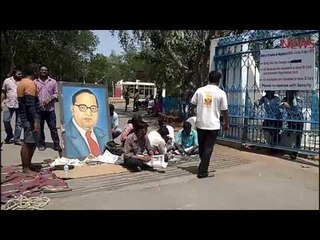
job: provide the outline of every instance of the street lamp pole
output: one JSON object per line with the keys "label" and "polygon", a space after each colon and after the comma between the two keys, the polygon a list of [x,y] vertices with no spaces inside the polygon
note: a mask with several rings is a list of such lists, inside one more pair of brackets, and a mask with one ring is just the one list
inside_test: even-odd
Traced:
{"label": "street lamp pole", "polygon": [[113,91],[112,95],[114,98],[114,81],[112,81],[112,91]]}
{"label": "street lamp pole", "polygon": [[96,84],[100,83],[107,75],[106,73],[100,80],[96,82]]}
{"label": "street lamp pole", "polygon": [[[97,81],[96,84],[101,83],[99,82],[103,81],[110,71],[107,71],[109,72],[105,74],[100,78],[101,79]],[[114,96],[114,89],[113,80],[112,83],[112,87],[113,91],[112,96]],[[110,89],[108,87],[108,83],[106,80],[105,84],[107,89]],[[110,66],[112,67],[113,70],[115,67],[115,65]]]}

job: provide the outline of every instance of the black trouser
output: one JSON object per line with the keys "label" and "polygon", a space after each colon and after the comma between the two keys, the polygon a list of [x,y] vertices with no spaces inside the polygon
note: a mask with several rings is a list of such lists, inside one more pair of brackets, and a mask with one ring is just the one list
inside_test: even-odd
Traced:
{"label": "black trouser", "polygon": [[201,159],[198,169],[198,174],[204,174],[208,173],[208,169],[210,160],[215,143],[219,132],[219,130],[205,130],[197,128],[198,135],[199,151],[200,161]]}
{"label": "black trouser", "polygon": [[124,165],[129,168],[134,168],[138,166],[142,168],[146,166],[145,165],[144,161],[137,159],[130,157],[132,158],[128,158],[124,159]]}
{"label": "black trouser", "polygon": [[134,99],[133,107],[133,111],[139,111],[139,102],[135,100]]}
{"label": "black trouser", "polygon": [[40,111],[41,120],[40,123],[41,131],[41,135],[39,143],[39,146],[44,146],[45,144],[44,124],[46,120],[46,122],[50,130],[52,140],[55,146],[59,146],[59,138],[56,126],[56,117],[54,109],[53,111]]}
{"label": "black trouser", "polygon": [[265,120],[263,123],[264,131],[267,133],[269,133],[269,140],[268,144],[275,145],[279,144],[280,142],[280,128],[282,128],[282,121],[280,120]]}
{"label": "black trouser", "polygon": [[[301,146],[302,131],[301,133],[302,129],[303,131],[303,122],[296,122],[288,121],[288,129],[289,129],[294,131],[290,131],[293,133],[296,132],[296,135],[295,148],[300,148]],[[296,130],[298,131],[295,131]]]}
{"label": "black trouser", "polygon": [[127,107],[129,104],[129,98],[126,98],[125,101],[125,111],[127,111]]}

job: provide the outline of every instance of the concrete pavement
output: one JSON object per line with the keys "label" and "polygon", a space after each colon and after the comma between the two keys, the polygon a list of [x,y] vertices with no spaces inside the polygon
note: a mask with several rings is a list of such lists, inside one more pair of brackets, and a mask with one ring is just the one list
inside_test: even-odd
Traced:
{"label": "concrete pavement", "polygon": [[[215,176],[204,179],[197,179],[195,175],[190,173],[183,176],[172,177],[158,181],[152,181],[144,183],[125,186],[115,190],[101,189],[98,191],[80,194],[75,197],[65,194],[63,198],[51,198],[51,202],[45,209],[52,210],[57,209],[92,210],[180,210],[254,210],[258,209],[265,210],[304,210],[308,209],[319,210],[319,173],[317,167],[303,167],[298,163],[286,161],[273,157],[262,156],[251,154],[254,159],[251,163],[218,169]],[[216,151],[227,150],[226,146]],[[239,157],[245,157],[240,153],[238,153]]]}

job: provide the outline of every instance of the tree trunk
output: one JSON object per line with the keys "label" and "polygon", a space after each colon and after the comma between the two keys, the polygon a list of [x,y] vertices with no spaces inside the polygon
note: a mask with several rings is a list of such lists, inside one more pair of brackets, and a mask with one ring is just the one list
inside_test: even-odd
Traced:
{"label": "tree trunk", "polygon": [[12,46],[10,53],[11,53],[10,56],[10,65],[11,63],[10,70],[10,75],[12,72],[15,67],[15,60],[16,50],[12,49],[14,48]]}

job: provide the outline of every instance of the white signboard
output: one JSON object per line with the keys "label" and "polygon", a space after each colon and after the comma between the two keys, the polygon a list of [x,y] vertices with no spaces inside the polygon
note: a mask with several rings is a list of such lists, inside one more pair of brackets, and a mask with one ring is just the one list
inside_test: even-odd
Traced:
{"label": "white signboard", "polygon": [[315,49],[268,49],[266,50],[261,50],[260,55],[260,89],[265,90],[313,90],[315,81]]}

